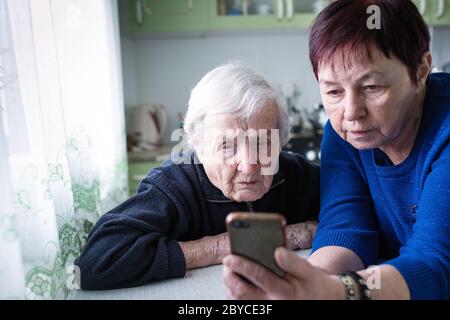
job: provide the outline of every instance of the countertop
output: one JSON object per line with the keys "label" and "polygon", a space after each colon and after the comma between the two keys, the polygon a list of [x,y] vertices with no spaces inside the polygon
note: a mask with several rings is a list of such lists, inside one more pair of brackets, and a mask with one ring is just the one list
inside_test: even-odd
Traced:
{"label": "countertop", "polygon": [[171,151],[174,146],[172,145],[164,145],[160,147],[152,150],[128,152],[128,161],[132,162],[151,161],[164,161],[170,158]]}
{"label": "countertop", "polygon": [[[150,283],[139,287],[115,290],[97,291],[92,291],[74,290],[69,293],[69,299],[74,300],[114,300],[118,299],[147,300],[226,300],[226,292],[222,277],[222,264],[208,267],[197,269],[187,271],[184,278],[169,279],[157,282]],[[298,255],[305,258],[308,257],[311,250],[301,250],[297,251]]]}

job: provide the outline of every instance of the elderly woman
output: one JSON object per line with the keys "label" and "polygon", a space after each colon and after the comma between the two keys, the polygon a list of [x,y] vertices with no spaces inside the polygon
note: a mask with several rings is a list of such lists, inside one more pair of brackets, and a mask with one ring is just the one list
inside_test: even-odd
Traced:
{"label": "elderly woman", "polygon": [[152,170],[140,184],[136,195],[101,217],[91,232],[84,250],[74,263],[81,268],[81,289],[107,289],[140,285],[153,280],[184,276],[186,270],[221,263],[222,258],[229,253],[229,242],[225,229],[225,218],[231,212],[240,211],[277,212],[284,215],[287,222],[288,246],[292,249],[310,247],[316,223],[307,221],[316,219],[319,209],[319,167],[307,162],[301,156],[280,152],[280,146],[287,142],[290,130],[285,105],[276,93],[261,76],[239,63],[230,63],[212,70],[199,82],[192,92],[185,121],[185,127],[192,150],[189,163],[176,164],[169,160],[160,168]]}
{"label": "elderly woman", "polygon": [[[429,50],[430,36],[426,25],[413,3],[408,0],[338,0],[321,12],[313,24],[310,39],[310,57],[320,88],[324,106],[330,120],[325,129],[322,150],[321,175],[321,208],[317,233],[313,243],[313,251],[308,260],[302,260],[288,250],[279,247],[275,254],[276,262],[289,273],[284,280],[248,260],[234,256],[224,258],[224,276],[231,298],[363,299],[450,299],[450,293],[450,78],[449,74],[429,74],[432,59]],[[381,15],[381,29],[367,28],[367,8],[371,5],[378,5]],[[254,284],[243,283],[237,274],[244,276]],[[381,257],[382,263],[372,268],[367,268],[377,263]]]}

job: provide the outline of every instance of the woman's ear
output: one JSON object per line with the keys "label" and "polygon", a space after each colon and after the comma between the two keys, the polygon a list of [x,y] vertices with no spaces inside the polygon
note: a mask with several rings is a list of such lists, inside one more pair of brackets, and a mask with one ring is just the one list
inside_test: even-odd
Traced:
{"label": "woman's ear", "polygon": [[417,85],[421,88],[425,87],[426,82],[431,70],[432,60],[432,55],[430,51],[426,51],[422,57],[422,61],[417,71]]}

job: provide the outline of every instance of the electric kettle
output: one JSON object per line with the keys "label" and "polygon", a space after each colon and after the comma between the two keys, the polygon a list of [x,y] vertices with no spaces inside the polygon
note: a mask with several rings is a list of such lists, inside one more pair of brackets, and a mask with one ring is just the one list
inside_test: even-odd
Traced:
{"label": "electric kettle", "polygon": [[162,140],[167,122],[167,115],[164,106],[160,104],[143,104],[133,108],[131,113],[130,130],[131,135],[137,143],[139,147],[149,150],[161,146]]}

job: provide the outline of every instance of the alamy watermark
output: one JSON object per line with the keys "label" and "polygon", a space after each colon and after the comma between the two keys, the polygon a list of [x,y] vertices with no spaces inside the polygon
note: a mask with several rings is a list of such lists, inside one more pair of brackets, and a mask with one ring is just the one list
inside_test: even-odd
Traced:
{"label": "alamy watermark", "polygon": [[371,30],[377,29],[377,30],[381,29],[381,10],[379,6],[375,5],[371,5],[367,7],[366,13],[371,15],[367,18],[366,24],[368,29]]}
{"label": "alamy watermark", "polygon": [[373,290],[375,289],[380,290],[381,288],[381,267],[376,265],[372,265],[374,266],[370,266],[365,270],[371,275],[367,278],[366,283],[369,290]]}
{"label": "alamy watermark", "polygon": [[[261,175],[273,175],[277,173],[278,169],[278,157],[281,150],[279,129],[249,129],[245,130],[241,129],[209,129],[200,131],[193,139],[193,144],[198,157],[194,157],[194,164],[225,165],[237,165],[243,162],[252,165],[259,165]],[[172,132],[171,139],[172,142],[179,142],[172,148],[171,155],[171,161],[175,164],[193,164],[190,153],[191,147],[188,143],[188,135],[181,129],[177,129]]]}
{"label": "alamy watermark", "polygon": [[81,289],[81,272],[80,268],[76,265],[68,265],[66,268],[65,272],[66,280],[65,285],[68,290],[77,290]]}

